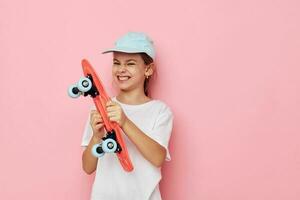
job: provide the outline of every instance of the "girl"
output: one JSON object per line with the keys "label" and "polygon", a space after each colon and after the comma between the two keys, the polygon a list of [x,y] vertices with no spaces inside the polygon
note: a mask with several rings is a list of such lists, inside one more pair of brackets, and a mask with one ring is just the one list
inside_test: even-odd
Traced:
{"label": "girl", "polygon": [[129,155],[134,167],[133,171],[129,173],[124,171],[119,163],[116,155],[112,153],[99,158],[94,157],[91,152],[93,145],[101,142],[101,138],[105,135],[102,118],[93,105],[86,125],[82,141],[82,145],[85,149],[82,156],[82,163],[83,169],[87,174],[91,174],[96,171],[91,197],[92,200],[160,200],[159,183],[161,179],[161,170],[164,160],[170,160],[170,156],[168,150],[168,144],[172,129],[173,123],[173,115],[170,109],[164,102],[150,98],[148,92],[148,87],[149,81],[154,72],[154,63],[155,53],[151,39],[144,33],[130,32],[125,35],[116,41],[115,47],[102,53],[113,52],[112,78],[120,92],[107,103],[107,112],[110,120],[118,123],[124,132],[124,137],[128,150]]}

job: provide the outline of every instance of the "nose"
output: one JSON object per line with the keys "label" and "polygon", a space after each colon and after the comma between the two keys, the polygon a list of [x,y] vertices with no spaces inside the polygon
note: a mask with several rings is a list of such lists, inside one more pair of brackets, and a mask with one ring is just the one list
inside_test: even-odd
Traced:
{"label": "nose", "polygon": [[126,70],[126,66],[124,65],[120,65],[118,69],[118,72],[124,72]]}

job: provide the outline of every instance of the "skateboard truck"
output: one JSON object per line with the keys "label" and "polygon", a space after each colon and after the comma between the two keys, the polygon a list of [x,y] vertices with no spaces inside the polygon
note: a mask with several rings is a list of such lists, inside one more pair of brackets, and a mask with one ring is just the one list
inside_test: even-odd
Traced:
{"label": "skateboard truck", "polygon": [[[119,143],[116,142],[116,143],[113,141],[117,141],[115,131],[113,130],[109,132],[107,132],[106,136],[102,138],[103,141],[100,147],[99,145],[93,150],[95,151],[94,153],[95,155],[95,152],[99,154],[105,153],[109,153],[113,151],[114,148],[115,150],[115,151],[112,153],[119,153],[123,150],[122,149]],[[115,145],[118,147],[115,149]],[[102,149],[104,148],[105,150]]]}
{"label": "skateboard truck", "polygon": [[99,96],[99,92],[93,83],[93,79],[91,75],[89,74],[85,77],[80,79],[77,84],[71,85],[68,92],[70,97],[75,98],[79,97],[81,95],[85,96],[89,95],[93,98],[95,98],[98,94]]}
{"label": "skateboard truck", "polygon": [[[84,93],[84,97],[85,96],[89,95],[94,98],[95,97],[98,95],[99,95],[99,91],[97,89],[94,84],[92,84],[92,85],[91,89]],[[93,79],[91,75],[89,74],[85,77],[89,79],[91,79],[89,80],[93,83],[93,81]],[[86,87],[88,87],[89,82],[87,81],[83,81],[82,84],[83,85]]]}
{"label": "skateboard truck", "polygon": [[[109,138],[109,139],[113,139],[113,140],[117,141],[116,134],[114,130],[110,130],[112,131],[107,132],[106,137],[102,138],[104,141]],[[115,152],[115,153],[119,153],[123,150],[122,149],[119,143],[117,143],[117,148]]]}

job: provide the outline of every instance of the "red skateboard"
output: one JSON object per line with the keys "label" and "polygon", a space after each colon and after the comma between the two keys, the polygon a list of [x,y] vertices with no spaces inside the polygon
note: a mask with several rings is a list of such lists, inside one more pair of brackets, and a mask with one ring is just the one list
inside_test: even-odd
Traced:
{"label": "red skateboard", "polygon": [[115,122],[110,121],[107,115],[106,108],[106,104],[110,99],[105,90],[104,89],[103,85],[97,75],[93,68],[87,60],[83,59],[82,62],[82,66],[83,72],[85,77],[81,78],[78,83],[69,87],[68,93],[70,97],[75,98],[79,97],[81,95],[85,96],[89,95],[92,97],[96,107],[98,111],[102,117],[104,123],[104,127],[106,131],[106,136],[102,138],[102,142],[93,146],[92,150],[92,154],[96,157],[100,157],[107,153],[116,153],[121,164],[125,171],[129,172],[133,170],[133,166],[130,160],[126,146],[124,140],[122,136],[122,131],[119,125]]}

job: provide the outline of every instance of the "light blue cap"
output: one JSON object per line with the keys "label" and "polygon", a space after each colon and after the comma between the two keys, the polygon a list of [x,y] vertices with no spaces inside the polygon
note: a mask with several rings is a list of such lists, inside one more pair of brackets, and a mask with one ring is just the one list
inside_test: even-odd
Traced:
{"label": "light blue cap", "polygon": [[115,46],[101,53],[117,52],[134,53],[145,53],[151,57],[154,61],[155,56],[155,52],[153,44],[153,42],[145,33],[137,32],[128,32],[127,34],[121,37],[115,42]]}

